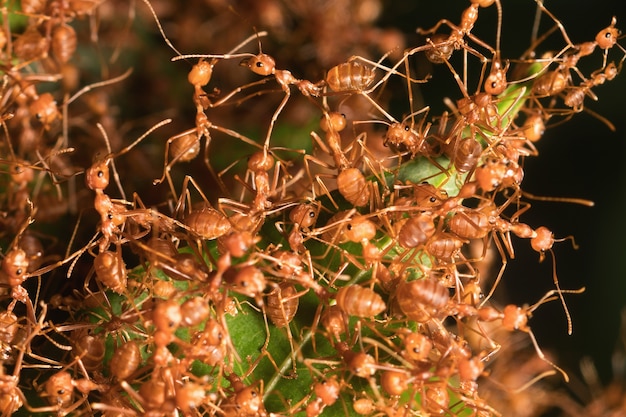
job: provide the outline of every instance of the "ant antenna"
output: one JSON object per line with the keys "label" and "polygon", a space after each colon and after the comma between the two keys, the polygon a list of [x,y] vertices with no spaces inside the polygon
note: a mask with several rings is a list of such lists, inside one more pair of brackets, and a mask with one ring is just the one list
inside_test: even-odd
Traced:
{"label": "ant antenna", "polygon": [[540,23],[542,12],[541,7],[537,3],[533,25],[531,33],[531,45],[535,45],[536,41],[537,42]]}
{"label": "ant antenna", "polygon": [[154,9],[148,0],[143,0],[145,4],[146,4],[153,16],[160,32],[167,45],[178,55],[182,55],[182,53],[176,49],[165,34],[165,33],[160,22]]}
{"label": "ant antenna", "polygon": [[568,203],[577,204],[589,207],[592,207],[596,204],[591,200],[579,198],[563,197],[539,196],[533,194],[526,191],[522,191],[522,196],[523,196],[532,200],[543,201],[547,201]]}

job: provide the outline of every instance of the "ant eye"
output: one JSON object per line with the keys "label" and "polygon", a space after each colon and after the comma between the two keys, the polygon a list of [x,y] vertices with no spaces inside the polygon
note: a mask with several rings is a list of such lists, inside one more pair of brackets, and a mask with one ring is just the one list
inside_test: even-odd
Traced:
{"label": "ant eye", "polygon": [[264,65],[261,61],[257,61],[256,64],[256,65],[258,68],[262,68]]}

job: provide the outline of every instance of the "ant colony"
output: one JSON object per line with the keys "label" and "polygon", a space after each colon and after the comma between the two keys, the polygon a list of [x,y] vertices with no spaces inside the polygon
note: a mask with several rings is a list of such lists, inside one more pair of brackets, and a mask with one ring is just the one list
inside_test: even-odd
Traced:
{"label": "ant colony", "polygon": [[[544,378],[569,380],[569,375],[543,349],[531,326],[532,313],[549,301],[561,305],[564,331],[574,331],[567,299],[583,292],[557,277],[553,245],[572,240],[523,219],[535,199],[591,205],[584,199],[534,196],[522,189],[525,158],[538,156],[537,144],[546,129],[587,111],[611,128],[611,123],[586,107],[598,86],[616,79],[626,58],[615,16],[598,25],[596,37],[575,44],[559,19],[539,0],[528,0],[530,48],[520,57],[508,56],[503,42],[510,13],[501,0],[465,0],[465,11],[410,34],[376,26],[384,1],[333,1],[323,7],[303,2],[214,2],[192,1],[181,11],[175,1],[59,0],[6,1],[1,12],[2,99],[1,194],[0,408],[3,416],[21,412],[51,415],[156,416],[349,416],[484,416],[508,414],[492,405],[481,386],[485,380],[505,394],[521,396]],[[499,303],[496,292],[516,254],[514,244],[528,246],[553,265],[552,274],[542,278],[548,291],[531,305]],[[512,385],[490,369],[511,350],[516,335],[538,364]],[[454,95],[425,103],[434,86],[447,83]]]}

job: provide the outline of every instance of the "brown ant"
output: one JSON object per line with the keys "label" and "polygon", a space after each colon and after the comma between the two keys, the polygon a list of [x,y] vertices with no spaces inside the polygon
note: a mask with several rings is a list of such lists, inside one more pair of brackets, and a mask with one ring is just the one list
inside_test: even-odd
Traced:
{"label": "brown ant", "polygon": [[[283,150],[282,148],[273,148],[270,152],[258,151],[248,157],[246,174],[243,181],[235,174],[235,179],[241,182],[244,187],[239,203],[229,198],[218,198],[219,209],[235,212],[229,218],[235,229],[249,233],[254,233],[261,227],[266,218],[282,211],[297,203],[291,201],[293,197],[289,192],[289,188],[298,182],[303,175],[304,169],[300,169],[294,176],[289,173],[290,161],[286,161],[276,156],[276,151]],[[248,190],[254,194],[253,201],[244,204],[244,192]],[[221,177],[230,167],[217,174]],[[293,150],[297,153],[304,153],[304,150]],[[269,174],[273,167],[273,175]]]}
{"label": "brown ant", "polygon": [[264,417],[268,415],[264,407],[262,393],[252,386],[246,386],[240,378],[235,373],[230,373],[227,377],[231,385],[233,391],[231,396],[227,397],[225,401],[220,404],[220,407],[225,416],[255,416]]}
{"label": "brown ant", "polygon": [[471,5],[462,14],[460,23],[458,26],[445,19],[440,20],[435,26],[430,29],[426,30],[419,28],[418,34],[434,34],[441,25],[447,25],[453,30],[446,39],[435,38],[439,43],[432,45],[435,52],[428,53],[426,57],[433,62],[438,63],[444,62],[440,59],[448,59],[454,50],[462,48],[482,59],[485,59],[480,53],[469,46],[463,38],[467,37],[479,45],[490,51],[495,55],[495,50],[490,46],[475,36],[471,32],[478,18],[478,12],[480,7],[489,7],[496,1],[499,11],[498,35],[500,33],[501,19],[501,7],[499,1],[489,0],[471,0]]}
{"label": "brown ant", "polygon": [[341,386],[337,378],[333,376],[314,383],[312,392],[317,396],[312,401],[310,397],[306,397],[292,408],[296,410],[302,401],[310,400],[305,409],[307,417],[315,417],[320,416],[325,408],[334,405],[339,398]]}
{"label": "brown ant", "polygon": [[[487,322],[502,319],[502,328],[508,331],[520,330],[528,334],[540,359],[547,363],[563,375],[566,382],[570,380],[566,372],[545,357],[537,342],[533,332],[528,324],[528,319],[532,316],[532,312],[545,303],[556,299],[555,292],[562,299],[564,293],[570,293],[579,294],[585,291],[585,287],[577,290],[549,290],[541,299],[531,306],[520,307],[512,304],[508,305],[500,312],[492,307],[480,307],[477,311],[479,321],[483,321]],[[488,355],[490,356],[499,350],[499,345],[495,345],[495,350]],[[569,333],[571,334],[571,328]]]}
{"label": "brown ant", "polygon": [[[620,50],[626,54],[626,49],[620,45],[617,41],[621,31],[615,27],[617,20],[615,16],[613,16],[610,25],[599,32],[598,33],[595,38],[595,42],[600,49],[604,50],[603,70],[607,64],[608,50],[615,46],[617,46]],[[620,67],[621,69],[621,64],[624,60],[624,57],[620,62]]]}
{"label": "brown ant", "polygon": [[[311,82],[306,80],[300,80],[296,78],[287,70],[281,70],[276,68],[275,60],[270,56],[262,52],[259,40],[259,48],[260,52],[256,55],[248,53],[234,54],[234,51],[224,54],[194,55],[183,55],[174,58],[174,60],[190,58],[211,59],[224,59],[243,58],[239,65],[245,66],[253,72],[262,76],[273,76],[285,94],[285,96],[273,114],[263,147],[264,152],[268,153],[270,146],[270,139],[274,125],[283,109],[287,103],[291,95],[290,85],[295,85],[304,96],[318,96],[320,92],[320,88]],[[229,134],[234,133],[234,136],[244,140],[244,142],[257,144],[232,131],[224,131]],[[237,89],[225,97],[230,97],[248,86],[244,86]],[[206,122],[209,126],[222,130]]]}
{"label": "brown ant", "polygon": [[[216,175],[209,161],[210,129],[219,131],[255,147],[260,147],[256,142],[233,130],[218,126],[210,122],[205,112],[206,108],[220,106],[246,87],[239,87],[215,102],[211,102],[202,88],[210,82],[214,67],[220,58],[230,57],[238,50],[254,39],[267,34],[266,32],[262,32],[245,40],[223,56],[185,55],[180,54],[172,59],[173,61],[181,59],[200,58],[199,62],[193,66],[188,76],[188,80],[194,87],[194,103],[196,107],[196,127],[175,135],[167,140],[165,148],[165,156],[163,174],[160,178],[153,181],[155,185],[160,183],[167,177],[172,193],[176,196],[169,172],[176,162],[187,162],[196,157],[200,150],[200,142],[202,138],[206,138],[204,150],[204,163],[225,192],[226,188],[222,182],[220,177]],[[206,61],[207,58],[212,58],[211,61]]]}
{"label": "brown ant", "polygon": [[[364,175],[350,160],[346,155],[341,145],[341,141],[340,132],[346,127],[347,123],[344,115],[337,112],[325,112],[319,124],[325,133],[325,140],[323,141],[315,132],[311,132],[312,137],[325,153],[332,156],[334,160],[334,165],[338,172],[336,176],[337,189],[343,198],[355,207],[361,207],[371,203],[371,199],[373,192],[371,183],[366,179]],[[328,164],[315,157],[306,155],[305,158],[306,167],[309,177],[313,178],[307,161],[312,161],[321,166],[331,168]],[[338,207],[327,187],[320,178],[321,174],[317,174],[314,178],[320,186],[331,200],[335,207]]]}
{"label": "brown ant", "polygon": [[579,87],[571,89],[564,97],[564,104],[567,106],[572,108],[575,112],[579,112],[583,110],[583,103],[585,96],[590,96],[592,99],[597,100],[597,96],[591,91],[591,88],[603,84],[607,81],[613,80],[617,76],[618,70],[612,61],[601,70],[596,71],[592,74],[590,79],[582,82]]}
{"label": "brown ant", "polygon": [[[113,235],[118,233],[118,227],[124,223],[124,214],[126,211],[125,205],[119,202],[112,200],[104,191],[109,184],[109,165],[110,163],[123,198],[125,198],[123,190],[119,182],[113,159],[128,152],[142,140],[155,130],[162,126],[171,122],[171,119],[166,119],[151,128],[132,143],[117,153],[110,153],[103,158],[97,159],[92,166],[85,171],[85,180],[88,187],[96,193],[94,205],[101,218],[101,224],[102,240],[99,245],[101,252],[106,250]],[[106,132],[102,131],[107,144],[108,140]]]}

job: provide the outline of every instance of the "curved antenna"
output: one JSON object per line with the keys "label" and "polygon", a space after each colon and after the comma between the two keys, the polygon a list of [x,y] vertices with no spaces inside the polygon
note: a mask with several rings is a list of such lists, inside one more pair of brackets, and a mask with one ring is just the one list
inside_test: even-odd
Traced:
{"label": "curved antenna", "polygon": [[146,4],[154,18],[160,32],[167,45],[178,55],[182,55],[182,53],[176,49],[166,35],[154,9],[148,0],[144,0],[142,1]]}

